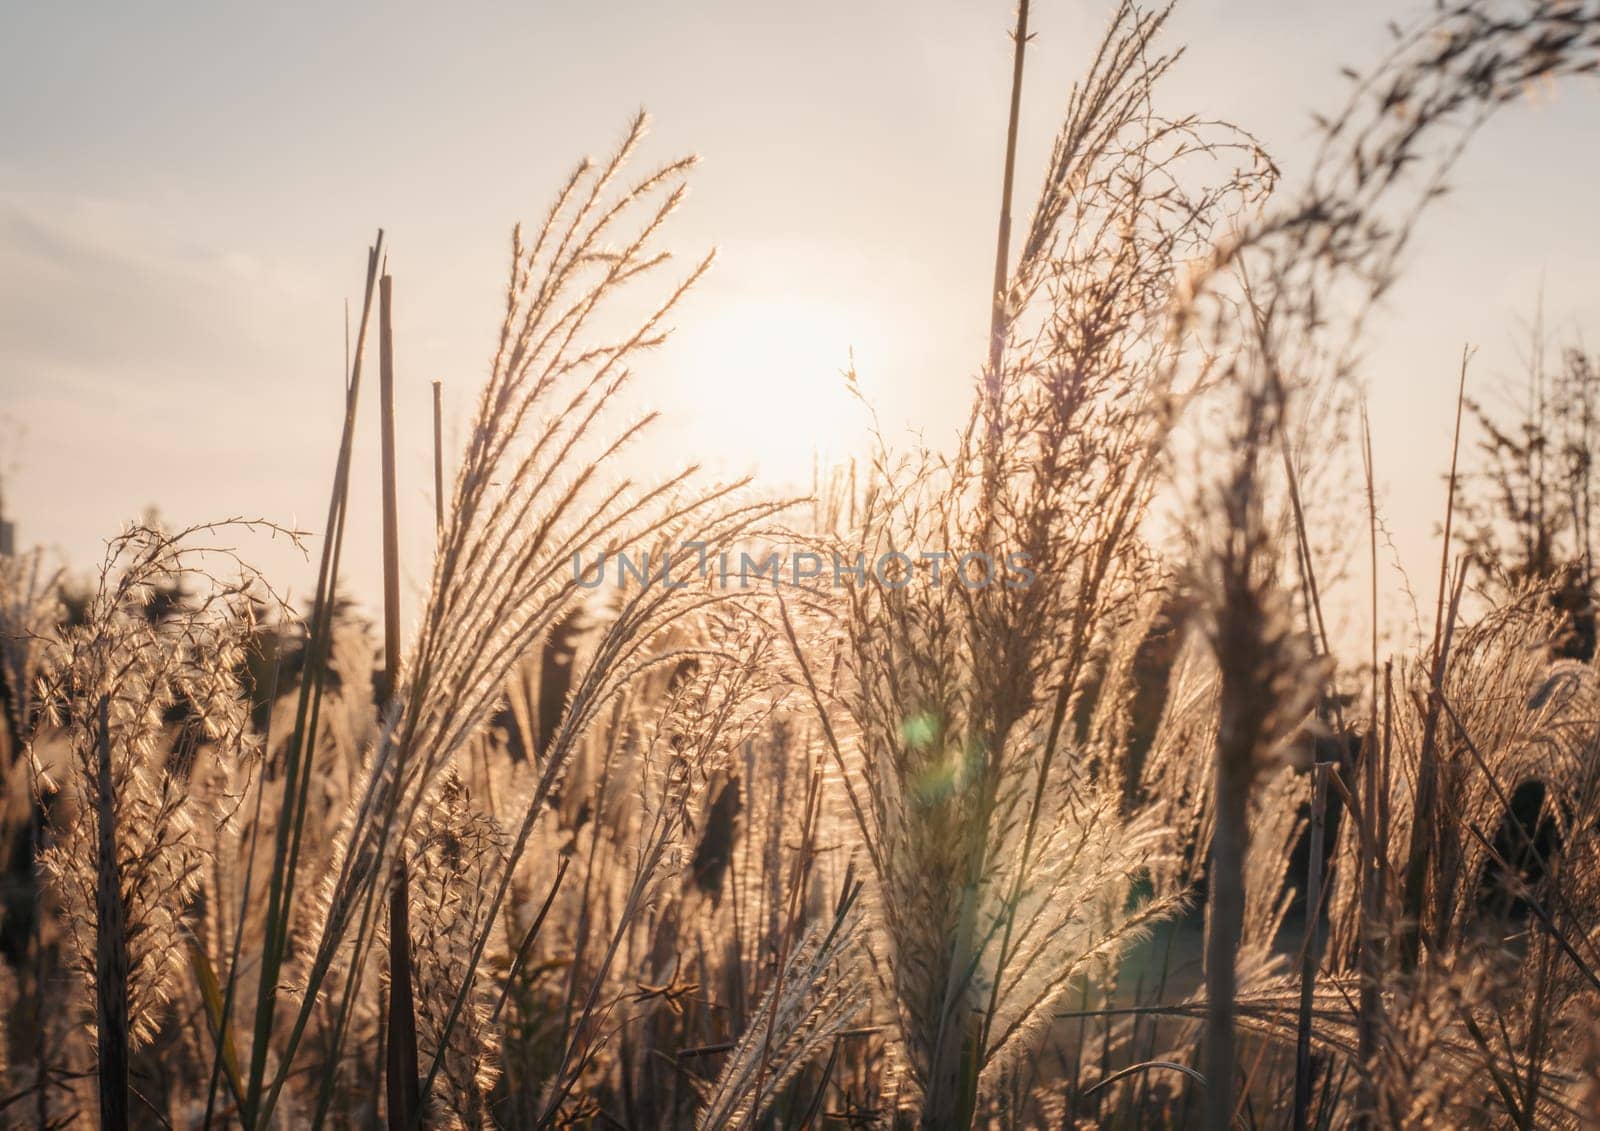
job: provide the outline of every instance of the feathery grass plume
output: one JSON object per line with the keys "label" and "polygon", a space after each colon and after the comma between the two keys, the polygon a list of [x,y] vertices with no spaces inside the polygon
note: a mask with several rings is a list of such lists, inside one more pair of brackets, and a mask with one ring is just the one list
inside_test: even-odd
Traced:
{"label": "feathery grass plume", "polygon": [[[466,960],[477,932],[485,926],[494,879],[503,865],[507,836],[496,821],[475,808],[463,780],[448,770],[438,792],[421,815],[413,853],[411,922],[414,956],[417,1023],[422,1063],[427,1063],[440,1051],[445,1022],[458,987],[467,982]],[[498,1031],[488,1022],[495,989],[489,979],[476,979],[472,995],[449,1034],[440,1077],[442,1092],[429,1115],[429,1126],[479,1127],[489,1121],[489,1098],[500,1073]]]}
{"label": "feathery grass plume", "polygon": [[[247,728],[248,702],[236,676],[251,633],[249,596],[258,584],[253,576],[226,583],[207,574],[204,554],[231,552],[197,544],[203,534],[217,534],[227,523],[168,534],[136,527],[111,542],[84,626],[63,630],[60,669],[45,688],[45,708],[72,741],[76,772],[61,786],[74,804],[52,811],[53,836],[41,862],[61,893],[81,972],[93,983],[96,878],[90,865],[102,814],[108,806],[116,827],[115,861],[126,924],[130,1034],[135,1046],[153,1037],[182,962],[181,923],[202,862],[192,831],[195,822],[212,819],[195,805],[187,781],[196,742],[204,740],[235,760],[253,753]],[[216,582],[190,606],[176,606],[152,620],[148,601],[160,585],[182,578]],[[108,729],[102,737],[97,717],[103,701]],[[107,766],[98,766],[101,742]]]}
{"label": "feathery grass plume", "polygon": [[[961,583],[902,585],[899,578],[869,579],[843,597],[843,649],[820,640],[790,640],[801,679],[832,740],[860,850],[871,862],[879,886],[874,903],[889,993],[925,1122],[970,1119],[927,1097],[937,1091],[936,1066],[952,1043],[972,1042],[967,1104],[992,1094],[1001,1074],[1047,1034],[1056,1006],[1079,979],[1137,936],[1139,926],[1172,905],[1170,899],[1129,909],[1131,880],[1160,853],[1162,840],[1147,823],[1120,817],[1121,788],[1111,771],[1098,779],[1091,768],[1116,766],[1127,727],[1092,725],[1075,743],[1079,758],[1061,758],[1045,777],[1037,755],[1050,725],[1050,704],[985,698],[975,656],[994,627],[977,622]],[[869,546],[870,554],[918,541],[915,532],[897,543],[895,529],[938,530],[914,497],[884,504],[885,491],[865,507],[883,541]],[[1126,708],[1128,663],[1115,660],[1101,666],[1100,702],[1108,715]],[[986,942],[968,955],[971,969],[955,962],[953,946],[968,912]],[[983,846],[982,898],[965,913],[962,905],[974,843]],[[987,711],[1018,711],[998,732],[1004,748],[982,757]],[[836,663],[840,685],[821,685],[816,673]],[[984,1031],[961,1032],[970,1010],[985,1022]],[[1107,614],[1101,632],[1123,627],[1123,617]],[[879,518],[874,508],[893,505],[898,523]]]}
{"label": "feathery grass plume", "polygon": [[[233,520],[170,533],[138,525],[111,542],[80,624],[57,624],[49,634],[52,658],[40,687],[41,716],[30,750],[35,803],[47,821],[37,841],[37,866],[55,899],[41,905],[51,916],[50,929],[36,919],[29,972],[38,984],[38,1116],[50,1109],[54,1072],[68,1079],[66,1062],[51,1063],[46,1049],[71,1054],[43,1012],[63,962],[85,997],[66,1007],[63,1017],[83,1017],[83,1000],[95,1001],[85,1031],[96,1034],[101,1119],[114,1126],[130,1120],[130,1099],[160,1115],[173,1094],[187,1093],[210,1053],[204,1032],[180,1023],[199,999],[186,960],[191,929],[203,929],[202,879],[211,863],[212,830],[232,815],[232,799],[211,790],[215,764],[242,780],[259,748],[250,731],[250,697],[242,677],[262,592],[271,593],[220,539],[257,528],[294,535],[265,524]],[[163,1070],[160,1090],[146,1080],[153,1066]],[[53,940],[58,928],[64,938],[61,956]]]}
{"label": "feathery grass plume", "polygon": [[1226,1131],[1234,1122],[1238,1062],[1234,1015],[1238,962],[1247,916],[1246,860],[1250,844],[1249,811],[1252,790],[1260,769],[1309,714],[1321,684],[1294,629],[1286,598],[1277,585],[1277,544],[1266,522],[1259,456],[1276,430],[1275,399],[1266,388],[1243,395],[1233,466],[1203,505],[1213,508],[1208,532],[1213,544],[1196,550],[1196,588],[1204,595],[1208,634],[1219,674],[1218,724],[1214,754],[1215,823],[1210,844],[1211,880],[1205,958],[1208,1017],[1206,1033],[1206,1126]]}
{"label": "feathery grass plume", "polygon": [[[1310,421],[1339,418],[1324,411],[1353,370],[1366,315],[1391,286],[1421,211],[1441,190],[1468,137],[1497,107],[1517,97],[1529,80],[1593,70],[1600,50],[1600,7],[1583,3],[1482,3],[1451,6],[1398,36],[1393,52],[1371,74],[1357,77],[1345,112],[1325,125],[1325,140],[1306,188],[1271,205],[1227,240],[1191,276],[1174,324],[1178,331],[1199,327],[1207,343],[1201,373],[1236,391],[1246,412],[1270,411],[1269,427],[1258,431],[1257,444],[1305,434]],[[1222,691],[1217,837],[1228,858],[1220,877],[1236,888],[1239,844],[1231,842],[1245,813],[1243,798],[1255,737],[1230,740],[1230,723],[1253,723],[1248,687],[1230,709],[1228,691]],[[1212,1079],[1208,1105],[1212,1126],[1225,1126],[1233,1111],[1225,1099],[1238,1066],[1216,1059],[1207,1075],[1226,1071],[1227,1084]],[[1220,892],[1229,923],[1212,907],[1212,936],[1220,957],[1228,957],[1237,923],[1237,891]],[[1216,1036],[1226,1039],[1226,1003],[1213,1000]],[[1259,609],[1238,608],[1234,621],[1241,628],[1262,620]],[[1250,471],[1249,495],[1263,490],[1259,477]],[[1241,294],[1251,316],[1239,317]],[[1253,453],[1239,456],[1241,472]],[[1254,632],[1257,644],[1272,637]],[[1211,991],[1233,993],[1231,984]],[[1242,583],[1249,571],[1234,571]]]}
{"label": "feathery grass plume", "polygon": [[[1580,876],[1595,853],[1597,698],[1592,668],[1569,661],[1550,663],[1548,645],[1564,631],[1562,611],[1548,603],[1550,588],[1536,588],[1459,631],[1450,670],[1440,691],[1440,785],[1436,810],[1453,834],[1426,872],[1427,969],[1395,983],[1395,1003],[1412,1014],[1420,1007],[1411,1000],[1450,976],[1469,979],[1480,988],[1439,1027],[1470,1051],[1458,1056],[1497,1085],[1480,1103],[1524,1126],[1555,1125],[1566,1120],[1559,1098],[1549,1090],[1578,1069],[1576,1046],[1557,1035],[1579,1027],[1600,986],[1591,938],[1595,923],[1593,884]],[[1420,666],[1411,669],[1412,696],[1402,700],[1395,722],[1400,750],[1417,751],[1427,711]],[[1522,915],[1530,928],[1525,943],[1508,952],[1498,949],[1499,938]],[[1380,1095],[1388,1092],[1391,1106],[1403,1084],[1386,1076],[1405,1068],[1382,1060],[1376,1068]],[[1535,782],[1544,796],[1531,820],[1512,800]],[[1417,819],[1403,797],[1395,811],[1396,827],[1406,828]]]}
{"label": "feathery grass plume", "polygon": [[[1125,913],[1129,884],[1159,851],[1154,828],[1118,815],[1129,728],[1112,722],[1128,705],[1129,627],[1150,613],[1140,602],[1157,571],[1138,530],[1158,480],[1174,397],[1172,354],[1184,347],[1163,333],[1185,259],[1208,250],[1233,210],[1251,205],[1270,186],[1274,173],[1248,135],[1198,117],[1165,118],[1153,106],[1153,88],[1176,59],[1152,48],[1166,17],[1120,6],[1085,80],[1074,89],[1018,265],[1005,293],[1007,335],[997,395],[980,395],[961,448],[953,460],[879,457],[857,518],[861,543],[838,548],[871,557],[932,545],[952,552],[941,586],[926,559],[895,577],[871,577],[841,600],[841,687],[804,675],[820,712],[839,716],[838,752],[861,850],[873,864],[878,920],[907,1065],[925,1126],[964,1126],[988,1102],[1003,1070],[1031,1053],[1048,1032],[1055,1007],[1089,966],[1110,960],[1167,901]],[[968,553],[993,556],[993,585],[973,586]],[[998,576],[1001,563],[1026,562],[1029,584]],[[1080,716],[1099,720],[1083,735],[1067,724]]]}
{"label": "feathery grass plume", "polygon": [[[1260,307],[1273,327],[1286,332],[1279,342],[1329,340],[1323,330],[1337,320],[1345,330],[1340,347],[1326,351],[1339,373],[1349,373],[1364,317],[1395,280],[1411,235],[1427,204],[1445,192],[1448,176],[1474,133],[1502,106],[1523,96],[1533,82],[1595,71],[1600,7],[1586,0],[1471,0],[1435,11],[1396,33],[1389,52],[1368,72],[1347,71],[1352,93],[1337,116],[1318,119],[1322,140],[1308,184],[1217,245],[1214,259],[1195,270],[1184,315],[1191,319],[1204,313],[1194,300],[1211,291],[1244,260],[1267,299]],[[1358,300],[1341,316],[1336,299],[1341,290]]]}
{"label": "feathery grass plume", "polygon": [[1150,746],[1140,770],[1137,796],[1140,808],[1169,831],[1175,853],[1150,875],[1154,891],[1165,893],[1188,890],[1199,883],[1204,872],[1205,846],[1210,843],[1215,815],[1214,794],[1214,767],[1211,760],[1194,756],[1196,751],[1214,750],[1216,744],[1219,682],[1208,638],[1189,626],[1168,676],[1168,689]]}
{"label": "feathery grass plume", "polygon": [[[1505,1122],[1513,1126],[1569,1126],[1573,1115],[1559,1088],[1579,1070],[1577,1045],[1556,1035],[1574,1030],[1599,986],[1592,967],[1592,897],[1566,880],[1595,850],[1590,824],[1595,736],[1592,673],[1576,664],[1549,664],[1547,646],[1560,630],[1560,614],[1537,592],[1458,630],[1459,668],[1448,673],[1441,692],[1439,821],[1449,824],[1457,851],[1431,859],[1426,875],[1429,948],[1412,974],[1383,968],[1382,1011],[1372,1018],[1357,1009],[1356,932],[1393,923],[1393,906],[1379,909],[1379,921],[1371,924],[1356,862],[1364,807],[1386,799],[1343,793],[1355,825],[1340,842],[1328,914],[1334,933],[1313,1006],[1313,1042],[1358,1069],[1369,1083],[1354,1096],[1325,1080],[1320,1103],[1332,1118],[1372,1124]],[[1289,982],[1269,976],[1249,978],[1237,1001],[1239,1027],[1282,1045],[1288,1041]],[[1415,780],[1432,670],[1424,660],[1404,667],[1412,694],[1398,698],[1389,723],[1406,779]],[[1530,773],[1550,783],[1550,815],[1562,831],[1539,845],[1529,827],[1518,827],[1511,795]],[[1507,935],[1516,923],[1487,877],[1499,876],[1526,907],[1528,933]],[[1405,835],[1380,843],[1380,866],[1393,878],[1404,862]],[[1403,833],[1413,818],[1406,789],[1393,795],[1394,824]],[[1375,1024],[1380,1038],[1365,1053],[1365,1031]],[[1507,863],[1515,844],[1523,848],[1518,864]]]}
{"label": "feathery grass plume", "polygon": [[1294,194],[1279,194],[1193,264],[1174,315],[1173,333],[1199,329],[1205,344],[1201,373],[1223,384],[1240,374],[1267,374],[1283,388],[1279,430],[1299,443],[1329,446],[1330,432],[1347,419],[1366,321],[1398,277],[1413,233],[1429,204],[1447,191],[1448,178],[1472,137],[1501,107],[1520,98],[1533,84],[1593,72],[1600,64],[1600,5],[1587,0],[1469,0],[1437,9],[1407,27],[1392,26],[1393,44],[1377,65],[1363,72],[1346,69],[1352,92],[1338,114],[1317,120],[1322,137],[1308,179]]}
{"label": "feathery grass plume", "polygon": [[[688,973],[679,969],[666,986],[637,986],[631,994],[612,987],[613,966],[670,877],[681,874],[693,851],[688,818],[701,807],[708,782],[731,759],[731,753],[759,723],[764,713],[761,654],[767,645],[759,638],[735,636],[721,641],[719,647],[696,654],[693,668],[681,668],[652,715],[640,720],[636,814],[632,841],[612,867],[609,882],[618,899],[609,935],[591,969],[583,970],[575,963],[567,997],[573,1005],[564,1048],[546,1093],[540,1124],[558,1121],[580,1076],[592,1066],[610,1039],[606,1029],[627,1000],[641,1006],[639,1016],[663,1002],[674,1003],[678,980]],[[587,978],[587,987],[579,983],[580,972]]]}
{"label": "feathery grass plume", "polygon": [[[636,355],[663,340],[663,320],[710,261],[695,263],[632,327],[603,336],[618,295],[665,268],[671,257],[651,245],[682,194],[687,160],[673,162],[619,190],[614,186],[644,130],[641,116],[615,155],[602,165],[580,164],[531,242],[516,232],[505,322],[459,473],[416,643],[400,670],[399,715],[386,719],[358,796],[355,819],[317,942],[296,1032],[303,1031],[310,1005],[349,932],[354,931],[351,972],[357,985],[374,924],[373,891],[408,834],[418,805],[436,778],[492,717],[510,671],[574,605],[580,591],[576,563],[596,552],[650,545],[680,578],[692,574],[690,542],[719,545],[778,506],[734,502],[735,487],[687,491],[688,471],[650,488],[600,482],[613,457],[650,419],[614,426],[608,418]],[[586,671],[575,674],[571,696],[492,902],[497,907],[546,799],[561,779],[577,739],[630,676],[647,644],[670,621],[709,598],[660,583],[658,574],[608,624]],[[466,966],[474,975],[488,936],[480,932]],[[457,1015],[471,993],[464,982],[451,1013]],[[272,1089],[280,1088],[289,1064],[286,1060]]]}
{"label": "feathery grass plume", "polygon": [[779,1092],[860,1017],[868,1003],[865,987],[857,976],[861,966],[856,950],[861,945],[864,921],[859,901],[860,884],[848,882],[829,924],[815,923],[789,956],[779,990],[776,985],[756,1008],[757,1023],[740,1037],[710,1090],[695,1125],[704,1130],[752,1125],[769,1109]]}

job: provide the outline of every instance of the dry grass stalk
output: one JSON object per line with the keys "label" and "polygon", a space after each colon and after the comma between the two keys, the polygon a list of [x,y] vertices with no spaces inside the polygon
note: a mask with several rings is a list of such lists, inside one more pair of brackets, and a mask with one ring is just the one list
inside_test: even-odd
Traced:
{"label": "dry grass stalk", "polygon": [[[676,268],[660,243],[690,162],[628,178],[642,119],[610,158],[576,168],[539,226],[515,233],[502,331],[448,491],[435,386],[436,559],[413,641],[400,652],[389,284],[373,248],[314,602],[302,624],[252,579],[220,579],[196,557],[208,532],[129,531],[80,608],[33,560],[0,567],[6,874],[48,878],[7,901],[0,994],[8,1019],[0,1121],[130,1123],[466,1127],[1230,1125],[1579,1127],[1592,1105],[1593,1057],[1578,1037],[1600,1012],[1594,864],[1600,859],[1600,689],[1590,665],[1549,655],[1564,628],[1547,585],[1505,586],[1481,609],[1458,572],[1441,584],[1432,647],[1339,673],[1371,701],[1335,694],[1320,525],[1341,502],[1312,441],[1341,438],[1366,314],[1393,282],[1420,208],[1437,193],[1467,134],[1529,82],[1595,68],[1600,10],[1583,0],[1483,1],[1439,10],[1353,88],[1303,192],[1271,197],[1278,172],[1247,133],[1161,106],[1179,52],[1162,47],[1169,11],[1120,4],[1071,98],[1020,246],[1008,239],[1028,6],[1019,8],[990,347],[954,450],[915,449],[821,476],[810,524],[778,530],[783,504],[679,472],[635,483],[617,459],[649,420],[623,418],[632,371],[710,260]],[[366,324],[380,301],[386,588],[382,633],[353,618],[338,583]],[[908,554],[906,571],[740,598],[702,580],[678,589],[700,557],[729,550]],[[590,594],[574,568],[620,550],[651,552],[651,577]],[[1032,584],[971,586],[955,575],[963,553],[1025,554]],[[1374,624],[1380,516],[1370,451],[1363,450]],[[1204,970],[1195,969],[1191,907],[1207,888]],[[1176,501],[1190,538],[1174,547],[1152,518]],[[1298,971],[1284,942],[1301,905],[1311,926]],[[1224,451],[1197,438],[1210,412],[1227,414]],[[1311,866],[1290,869],[1311,813]],[[1311,759],[1333,807],[1301,769]]]}

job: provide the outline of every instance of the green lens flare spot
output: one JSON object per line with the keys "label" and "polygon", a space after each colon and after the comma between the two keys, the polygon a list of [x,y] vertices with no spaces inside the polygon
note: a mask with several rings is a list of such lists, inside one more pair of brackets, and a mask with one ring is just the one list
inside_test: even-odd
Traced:
{"label": "green lens flare spot", "polygon": [[919,751],[925,751],[933,744],[938,732],[937,719],[930,713],[923,713],[909,717],[902,725],[902,740],[907,747]]}

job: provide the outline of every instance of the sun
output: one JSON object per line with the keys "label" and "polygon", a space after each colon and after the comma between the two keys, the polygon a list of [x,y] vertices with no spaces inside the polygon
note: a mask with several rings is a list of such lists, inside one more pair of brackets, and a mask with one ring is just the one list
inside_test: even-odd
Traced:
{"label": "sun", "polygon": [[814,299],[733,298],[685,327],[674,344],[670,387],[662,398],[664,436],[687,447],[686,457],[722,474],[753,474],[770,486],[810,486],[814,467],[843,464],[865,452],[870,433],[871,376],[859,376],[860,397],[845,375],[851,370],[853,352],[859,362],[862,330],[845,308]]}

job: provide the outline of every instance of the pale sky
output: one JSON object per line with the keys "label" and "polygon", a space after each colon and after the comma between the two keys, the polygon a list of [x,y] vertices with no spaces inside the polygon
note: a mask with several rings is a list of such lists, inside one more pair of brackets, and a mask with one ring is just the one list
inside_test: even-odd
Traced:
{"label": "pale sky", "polygon": [[[837,378],[853,347],[861,381],[891,435],[916,426],[937,443],[956,426],[984,348],[1009,68],[1011,1],[684,3],[285,5],[8,5],[0,21],[0,472],[21,543],[54,546],[80,570],[98,562],[104,539],[152,503],[172,525],[243,513],[315,529],[323,517],[340,413],[344,300],[358,301],[367,242],[384,226],[395,283],[406,568],[413,590],[426,582],[430,534],[429,381],[446,382],[446,435],[459,435],[494,345],[511,223],[536,216],[577,158],[609,149],[640,105],[655,118],[645,162],[693,151],[704,159],[668,240],[684,253],[720,248],[714,273],[678,313],[676,341],[644,365],[634,395],[667,413],[645,459],[694,459],[728,475],[754,468],[771,480],[808,479],[811,449],[850,450],[863,428]],[[1465,342],[1479,345],[1478,388],[1510,373],[1541,283],[1548,321],[1559,337],[1600,341],[1599,89],[1572,83],[1505,114],[1477,143],[1418,239],[1368,350],[1376,459],[1400,553],[1414,575],[1433,567],[1458,355]],[[1165,108],[1227,116],[1260,136],[1291,179],[1305,167],[1313,110],[1335,108],[1344,90],[1338,66],[1369,64],[1386,42],[1385,21],[1415,9],[1371,0],[1183,0],[1167,34],[1190,50],[1165,90]],[[1108,0],[1034,0],[1016,208],[1026,216],[1068,90],[1112,11]],[[373,487],[362,484],[348,529],[347,576],[359,596],[374,592],[379,562]],[[310,570],[279,546],[252,553],[280,583],[305,591]],[[377,474],[370,411],[359,465]]]}

